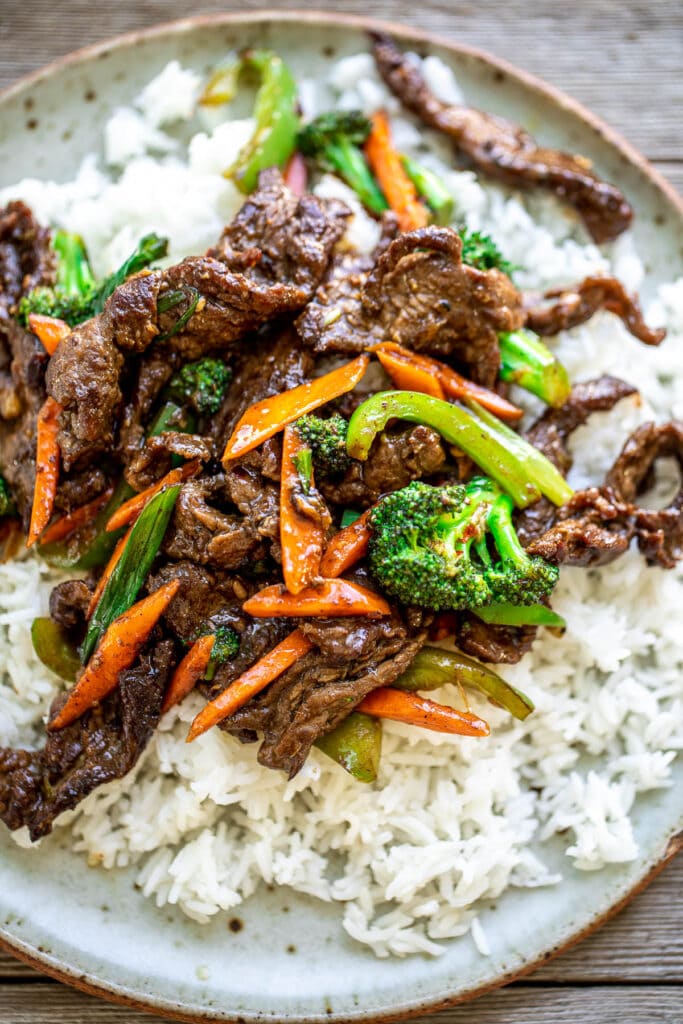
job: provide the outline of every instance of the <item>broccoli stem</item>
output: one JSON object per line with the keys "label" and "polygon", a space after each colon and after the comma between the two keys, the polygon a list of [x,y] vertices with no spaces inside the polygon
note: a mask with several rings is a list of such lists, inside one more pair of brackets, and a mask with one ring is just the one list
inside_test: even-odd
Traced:
{"label": "broccoli stem", "polygon": [[483,425],[495,433],[500,442],[510,452],[518,458],[540,491],[555,504],[560,506],[566,503],[573,495],[572,489],[559,471],[543,453],[477,403],[465,398],[465,403]]}
{"label": "broccoli stem", "polygon": [[407,174],[421,197],[425,199],[433,214],[433,221],[439,225],[449,225],[453,218],[455,204],[453,198],[439,177],[430,170],[409,157],[404,155],[401,160]]}
{"label": "broccoli stem", "polygon": [[519,605],[501,602],[471,609],[472,613],[486,623],[514,626],[534,625],[565,629],[567,624],[561,616],[543,604],[525,605]]}
{"label": "broccoli stem", "polygon": [[514,383],[536,395],[552,407],[559,407],[568,399],[571,387],[567,371],[554,355],[535,334],[525,329],[513,332],[499,334],[499,340],[501,359],[501,379],[507,382]]}
{"label": "broccoli stem", "polygon": [[328,141],[325,147],[325,156],[328,162],[345,182],[355,191],[366,208],[377,214],[381,214],[388,209],[388,204],[379,186],[375,180],[359,147],[341,135]]}
{"label": "broccoli stem", "polygon": [[366,460],[375,437],[393,417],[431,426],[446,440],[460,448],[509,494],[518,507],[525,508],[544,494],[557,504],[563,504],[573,493],[560,474],[542,453],[490,415],[483,416],[476,405],[476,415],[461,407],[421,393],[407,391],[381,392],[369,398],[356,409],[349,423],[347,446],[349,455],[362,461]]}
{"label": "broccoli stem", "polygon": [[492,506],[487,519],[487,525],[493,537],[499,553],[503,561],[510,561],[517,567],[522,568],[530,561],[529,557],[520,542],[511,518],[512,512],[512,503],[508,495],[500,495]]}
{"label": "broccoli stem", "polygon": [[52,247],[58,256],[56,282],[69,296],[84,296],[95,287],[95,279],[89,264],[86,250],[82,238],[78,235],[63,231],[58,229],[54,234],[52,240]]}

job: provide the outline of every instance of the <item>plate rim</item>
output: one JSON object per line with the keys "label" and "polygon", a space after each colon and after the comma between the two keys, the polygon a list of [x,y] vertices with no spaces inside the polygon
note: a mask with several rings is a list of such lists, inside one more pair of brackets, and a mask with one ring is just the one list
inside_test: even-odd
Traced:
{"label": "plate rim", "polygon": [[[471,58],[511,78],[581,121],[618,152],[626,162],[638,170],[663,196],[676,213],[683,219],[683,198],[643,154],[620,133],[574,98],[535,75],[481,48],[441,38],[437,33],[393,21],[333,11],[265,8],[249,12],[219,12],[160,22],[148,27],[123,33],[77,49],[22,77],[0,91],[0,106],[64,69],[102,59],[113,51],[120,51],[162,36],[180,36],[202,27],[263,24],[268,22],[295,23],[331,27],[339,25],[364,32],[383,31],[404,42],[440,47],[455,55]],[[471,1001],[527,976],[549,961],[589,937],[623,909],[654,880],[672,859],[683,851],[683,830],[671,835],[662,854],[618,901],[560,943],[522,967],[506,971],[493,980],[451,996],[384,1013],[372,1011],[353,1018],[368,1024],[385,1024],[443,1010]],[[145,1000],[128,994],[114,983],[107,983],[64,965],[57,966],[49,955],[25,942],[10,939],[3,928],[0,933],[0,949],[36,970],[85,994],[101,998],[117,1005],[193,1024],[212,1019],[231,1024],[243,1024],[251,1017],[233,1013],[207,1016],[202,1010],[188,1011],[150,995]],[[297,1016],[267,1017],[271,1024],[307,1024],[314,1018]],[[351,1019],[334,1013],[329,1019],[339,1024]]]}

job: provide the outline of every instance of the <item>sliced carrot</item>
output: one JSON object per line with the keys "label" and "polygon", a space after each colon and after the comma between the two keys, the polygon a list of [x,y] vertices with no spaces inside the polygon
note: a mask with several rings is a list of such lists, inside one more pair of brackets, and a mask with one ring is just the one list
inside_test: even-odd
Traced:
{"label": "sliced carrot", "polygon": [[326,579],[333,579],[341,575],[364,556],[367,552],[371,535],[368,524],[369,510],[361,515],[357,520],[341,530],[331,539],[326,548],[320,566],[320,573]]}
{"label": "sliced carrot", "polygon": [[292,595],[281,585],[276,584],[265,588],[254,595],[244,603],[243,610],[254,617],[340,617],[356,615],[363,615],[374,618],[391,614],[390,606],[381,596],[351,581],[331,579],[323,581],[320,585],[303,590],[297,595]]}
{"label": "sliced carrot", "polygon": [[319,378],[259,402],[252,406],[243,414],[227,444],[223,457],[223,463],[248,453],[301,416],[352,390],[363,377],[369,362],[368,355],[361,355],[352,361]]}
{"label": "sliced carrot", "polygon": [[63,320],[40,314],[30,313],[28,317],[28,324],[30,329],[38,338],[48,353],[53,355],[59,343],[71,333],[71,327]]}
{"label": "sliced carrot", "polygon": [[397,389],[416,391],[442,399],[446,397],[438,376],[434,371],[426,368],[417,362],[404,359],[395,353],[378,346],[376,354],[381,364],[391,378]]}
{"label": "sliced carrot", "polygon": [[89,605],[87,610],[86,617],[89,620],[98,604],[107,583],[113,571],[121,557],[124,549],[127,543],[134,524],[132,524],[124,535],[119,539],[101,576],[91,597]]}
{"label": "sliced carrot", "polygon": [[[523,411],[496,393],[469,380],[441,361],[411,351],[393,342],[383,342],[370,349],[378,358],[398,387],[443,397],[443,391],[448,397],[473,399],[503,420],[518,420],[523,415]],[[432,379],[425,381],[426,387],[420,387],[420,377],[415,376],[409,387],[399,381],[399,368],[401,364],[407,367],[418,368]],[[435,377],[442,390],[441,396],[426,388],[432,386],[431,381]]]}
{"label": "sliced carrot", "polygon": [[169,487],[187,480],[196,475],[201,470],[201,464],[199,460],[193,460],[169,472],[155,484],[142,491],[125,502],[115,511],[108,521],[105,528],[107,532],[113,532],[134,522],[151,499],[161,491]]}
{"label": "sliced carrot", "polygon": [[372,129],[365,143],[365,154],[391,209],[397,214],[399,226],[404,231],[411,231],[428,225],[429,218],[427,209],[419,200],[415,186],[407,174],[399,154],[393,147],[389,122],[385,113],[380,111],[372,115]]}
{"label": "sliced carrot", "polygon": [[354,709],[376,717],[386,718],[439,732],[476,737],[489,736],[490,728],[484,720],[469,712],[463,712],[420,696],[415,693],[383,687],[371,691]]}
{"label": "sliced carrot", "polygon": [[[294,426],[288,425],[284,428],[283,439],[280,502],[280,536],[282,556],[282,569],[285,586],[290,593],[296,595],[312,584],[320,576],[320,565],[325,539],[325,526],[319,516],[304,516],[295,505],[295,497],[302,494],[302,484],[296,460],[306,448]],[[311,471],[310,490],[314,487],[313,475]]]}
{"label": "sliced carrot", "polygon": [[234,713],[313,648],[313,644],[299,630],[295,630],[279,644],[248,669],[197,715],[192,724],[187,739],[189,743]]}
{"label": "sliced carrot", "polygon": [[184,699],[194,688],[196,684],[206,673],[215,641],[215,635],[210,634],[197,639],[177,667],[171,680],[161,708],[162,715]]}
{"label": "sliced carrot", "polygon": [[300,151],[296,150],[289,159],[284,171],[284,180],[289,189],[297,196],[303,195],[307,191],[308,175],[306,163],[303,155]]}
{"label": "sliced carrot", "polygon": [[36,476],[33,502],[27,546],[31,548],[48,524],[52,515],[57,488],[60,464],[60,451],[58,443],[59,418],[62,408],[53,398],[48,396],[37,417]]}
{"label": "sliced carrot", "polygon": [[56,542],[63,539],[92,521],[96,516],[98,512],[109,500],[114,492],[112,486],[98,497],[51,523],[42,534],[39,541],[40,545]]}
{"label": "sliced carrot", "polygon": [[119,673],[132,665],[145,641],[179,589],[180,582],[176,578],[135,604],[111,624],[61,710],[49,724],[50,731],[59,730],[69,725],[114,690],[118,683]]}

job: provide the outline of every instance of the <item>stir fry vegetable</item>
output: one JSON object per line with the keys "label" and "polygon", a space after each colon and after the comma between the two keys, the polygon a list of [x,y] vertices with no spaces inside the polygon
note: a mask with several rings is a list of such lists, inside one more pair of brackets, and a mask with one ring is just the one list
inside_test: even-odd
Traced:
{"label": "stir fry vegetable", "polygon": [[28,327],[38,338],[49,355],[53,355],[61,341],[70,334],[71,329],[65,321],[57,318],[36,313],[28,313]]}
{"label": "stir fry vegetable", "polygon": [[566,628],[566,622],[560,615],[544,604],[534,604],[522,606],[504,602],[500,602],[483,607],[479,607],[473,610],[477,617],[488,623],[513,626],[543,626],[560,629]]}
{"label": "stir fry vegetable", "polygon": [[523,721],[534,709],[533,703],[525,694],[513,687],[489,668],[457,651],[453,652],[433,647],[424,647],[417,653],[410,666],[392,686],[409,691],[428,691],[449,684],[458,683],[478,690],[507,710],[516,718]]}
{"label": "stir fry vegetable", "polygon": [[161,708],[162,715],[179,703],[190,693],[200,679],[204,677],[207,670],[216,638],[212,633],[197,639],[188,652],[177,666],[171,680]]}
{"label": "stir fry vegetable", "polygon": [[169,398],[201,415],[212,415],[218,411],[232,379],[232,370],[220,359],[213,357],[206,357],[197,361],[188,363],[173,377],[165,390]]}
{"label": "stir fry vegetable", "polygon": [[380,687],[368,694],[357,706],[357,711],[370,715],[393,720],[439,732],[474,737],[484,737],[490,734],[489,726],[484,720],[469,712],[464,712],[435,702],[411,692],[384,687]]}
{"label": "stir fry vegetable", "polygon": [[508,261],[504,257],[491,237],[477,231],[469,231],[464,227],[459,230],[462,246],[461,256],[462,262],[483,271],[497,269],[509,276],[514,272],[515,267]]}
{"label": "stir fry vegetable", "polygon": [[427,226],[428,216],[425,206],[419,201],[415,186],[406,171],[399,155],[393,146],[388,118],[384,112],[379,111],[372,115],[372,129],[365,143],[365,151],[368,161],[391,208],[397,216],[400,230],[409,231]]}
{"label": "stir fry vegetable", "polygon": [[481,469],[509,493],[518,507],[526,507],[543,494],[559,505],[568,500],[573,492],[559,472],[543,454],[476,404],[468,402],[472,412],[424,394],[397,391],[379,393],[369,398],[356,409],[349,423],[347,449],[352,458],[367,459],[373,440],[392,417],[428,425],[439,432],[447,441],[456,445],[472,458]]}
{"label": "stir fry vegetable", "polygon": [[253,405],[243,414],[226,446],[223,456],[223,464],[252,450],[280,431],[289,423],[353,389],[362,378],[369,364],[369,356],[361,355],[351,362],[309,382],[266,399]]}
{"label": "stir fry vegetable", "polygon": [[91,618],[81,652],[82,662],[87,662],[103,634],[115,619],[123,613],[133,603],[145,580],[163,540],[180,488],[178,483],[157,493],[144,508],[129,534],[125,545],[106,583],[102,594]]}
{"label": "stir fry vegetable", "polygon": [[43,664],[62,679],[69,682],[74,682],[81,665],[76,646],[66,632],[55,622],[49,617],[39,617],[33,620],[31,631],[31,637],[35,653]]}
{"label": "stir fry vegetable", "polygon": [[296,429],[303,442],[311,449],[313,461],[316,469],[327,475],[342,473],[348,468],[350,462],[346,447],[348,423],[340,414],[336,413],[325,419],[314,415],[305,415],[296,421]]}
{"label": "stir fry vegetable", "polygon": [[[285,586],[292,595],[298,595],[319,579],[320,566],[329,514],[319,494],[315,489],[309,449],[305,446],[295,426],[289,425],[284,428],[281,479],[280,502],[280,536],[282,555],[282,570]],[[306,452],[309,458],[305,467],[303,457]]]}
{"label": "stir fry vegetable", "polygon": [[377,215],[389,209],[385,197],[372,175],[361,149],[372,129],[372,124],[361,111],[339,111],[322,114],[303,128],[298,134],[298,147],[303,154],[316,162],[321,169],[337,174],[358,196],[366,208]]}
{"label": "stir fry vegetable", "polygon": [[113,488],[109,488],[96,498],[53,522],[44,530],[39,539],[39,544],[42,546],[46,544],[58,542],[94,520],[99,512],[113,496]]}
{"label": "stir fry vegetable", "polygon": [[340,576],[359,560],[364,557],[368,550],[371,534],[368,522],[370,511],[368,510],[348,525],[340,530],[329,542],[325,550],[320,567],[321,576],[328,579]]}
{"label": "stir fry vegetable", "polygon": [[392,613],[388,603],[379,595],[359,585],[347,580],[332,579],[323,581],[317,586],[302,590],[296,595],[291,594],[283,586],[276,584],[265,588],[244,602],[243,610],[254,617],[340,617],[362,615],[372,618],[381,617]]}
{"label": "stir fry vegetable", "polygon": [[382,735],[381,722],[375,717],[355,711],[349,715],[333,730],[317,740],[315,746],[342,767],[351,775],[359,781],[369,783],[376,781],[381,757]]}
{"label": "stir fry vegetable", "polygon": [[37,540],[49,522],[52,515],[58,482],[60,462],[60,451],[58,443],[59,418],[62,408],[53,398],[48,397],[39,412],[37,421],[36,464],[36,472],[34,494],[27,546],[31,547]]}
{"label": "stir fry vegetable", "polygon": [[455,206],[454,199],[439,177],[426,167],[409,157],[404,155],[401,160],[406,173],[414,185],[418,193],[428,204],[432,212],[432,220],[439,225],[448,225],[452,222]]}
{"label": "stir fry vegetable", "polygon": [[113,532],[134,522],[151,501],[159,494],[189,479],[198,473],[201,467],[200,463],[196,460],[192,460],[181,467],[171,470],[155,484],[135,495],[117,509],[106,524],[106,531]]}
{"label": "stir fry vegetable", "polygon": [[501,361],[500,375],[503,381],[517,384],[540,398],[552,407],[558,407],[564,404],[571,391],[571,384],[566,370],[542,341],[530,331],[522,329],[514,332],[499,334]]}
{"label": "stir fry vegetable", "polygon": [[66,727],[114,690],[118,683],[119,673],[132,665],[146,640],[177,592],[180,585],[179,580],[173,580],[132,606],[109,625],[97,649],[69,695],[65,704],[48,725],[49,731],[55,731]]}

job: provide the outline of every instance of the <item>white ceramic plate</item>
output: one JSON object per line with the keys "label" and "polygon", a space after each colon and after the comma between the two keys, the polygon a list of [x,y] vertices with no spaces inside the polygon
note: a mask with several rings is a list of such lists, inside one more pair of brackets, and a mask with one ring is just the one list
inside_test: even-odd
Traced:
{"label": "white ceramic plate", "polygon": [[[64,981],[142,1009],[193,1020],[272,1019],[309,1022],[389,1018],[424,1011],[471,997],[526,971],[594,928],[639,889],[683,843],[683,761],[673,770],[674,786],[640,799],[633,815],[641,856],[635,862],[594,873],[574,872],[559,848],[544,846],[544,859],[566,877],[554,890],[511,891],[480,915],[491,945],[491,957],[481,958],[470,941],[454,941],[442,957],[379,961],[343,933],[338,909],[284,890],[262,890],[239,910],[240,930],[231,931],[224,918],[200,928],[168,908],[158,911],[135,890],[132,873],[89,870],[58,836],[46,840],[37,852],[18,849],[4,830],[0,831],[0,939],[13,952]],[[367,23],[355,18],[295,13],[197,18],[122,38],[78,53],[23,81],[0,97],[0,186],[28,175],[66,180],[72,176],[112,107],[130,100],[172,57],[205,73],[231,48],[257,44],[277,48],[301,76],[314,74],[331,60],[367,48]],[[432,52],[453,65],[470,101],[522,123],[548,143],[592,157],[599,172],[622,187],[636,208],[636,238],[647,259],[647,290],[682,273],[683,203],[633,149],[576,104],[527,75],[472,49],[453,47],[395,26],[382,26],[421,52]]]}

